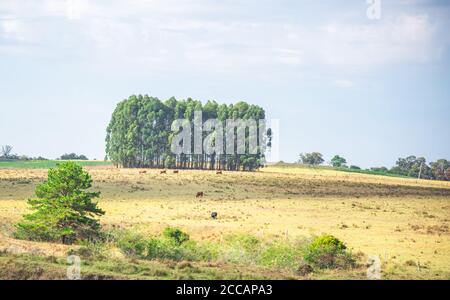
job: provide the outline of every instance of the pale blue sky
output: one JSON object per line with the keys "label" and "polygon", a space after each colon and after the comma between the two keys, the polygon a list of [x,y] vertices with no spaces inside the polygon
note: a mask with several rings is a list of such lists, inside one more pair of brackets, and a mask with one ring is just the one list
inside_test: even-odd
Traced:
{"label": "pale blue sky", "polygon": [[280,155],[284,161],[295,161],[300,152],[321,151],[328,161],[334,154],[344,155],[350,163],[364,167],[385,165],[392,166],[398,157],[413,154],[432,160],[450,157],[450,52],[450,5],[447,1],[403,0],[381,1],[381,20],[368,20],[366,0],[324,1],[272,0],[212,1],[200,0],[170,1],[52,0],[1,0],[0,5],[0,144],[11,144],[16,153],[53,158],[67,152],[83,153],[91,158],[103,158],[105,130],[116,104],[131,94],[148,94],[162,99],[191,97],[203,101],[234,102],[242,100],[263,106],[271,118],[280,118]]}

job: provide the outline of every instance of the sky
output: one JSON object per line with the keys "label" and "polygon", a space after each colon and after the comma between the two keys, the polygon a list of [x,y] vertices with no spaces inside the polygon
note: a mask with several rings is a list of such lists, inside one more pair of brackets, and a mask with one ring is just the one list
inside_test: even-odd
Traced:
{"label": "sky", "polygon": [[343,1],[283,0],[177,0],[0,0],[0,145],[12,145],[14,153],[53,158],[72,152],[99,159],[104,157],[106,128],[117,103],[134,94],[147,94],[164,100],[174,96],[179,99],[215,100],[220,103],[233,103],[241,100],[262,106],[270,119],[279,119],[279,159],[288,162],[297,161],[299,153],[317,151],[323,153],[327,162],[336,154],[344,156],[350,164],[366,167],[394,165],[397,158],[410,155],[423,156],[429,161],[450,157],[450,1],[415,0],[347,0]]}

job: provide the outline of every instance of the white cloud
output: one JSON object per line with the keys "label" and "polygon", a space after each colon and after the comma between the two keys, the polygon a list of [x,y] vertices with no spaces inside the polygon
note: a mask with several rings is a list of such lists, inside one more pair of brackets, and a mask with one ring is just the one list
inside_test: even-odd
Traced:
{"label": "white cloud", "polygon": [[439,58],[439,52],[434,39],[434,29],[428,20],[427,16],[416,16],[402,15],[393,20],[378,24],[362,25],[332,24],[321,27],[317,33],[319,37],[316,44],[319,45],[318,49],[319,59],[322,63],[339,66],[356,66],[360,67],[402,63],[420,63],[433,61]]}
{"label": "white cloud", "polygon": [[227,13],[239,10],[239,5],[226,6],[213,1],[199,0],[175,1],[137,0],[124,6],[124,1],[44,0],[27,2],[21,5],[16,1],[0,2],[0,12],[6,11],[14,20],[2,20],[2,36],[29,42],[22,47],[28,47],[30,42],[53,49],[83,53],[92,59],[111,60],[111,64],[118,64],[117,56],[125,64],[154,68],[172,67],[183,68],[199,67],[220,69],[289,67],[294,68],[314,67],[353,68],[368,68],[403,63],[423,63],[438,60],[442,46],[427,15],[399,15],[393,18],[384,17],[380,22],[332,22],[305,24],[299,20],[286,23],[281,21],[266,22],[241,18],[227,19]]}

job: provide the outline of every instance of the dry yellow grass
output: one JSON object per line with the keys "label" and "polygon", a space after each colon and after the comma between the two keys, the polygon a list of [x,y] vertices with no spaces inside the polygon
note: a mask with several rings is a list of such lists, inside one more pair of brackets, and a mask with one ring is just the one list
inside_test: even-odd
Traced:
{"label": "dry yellow grass", "polygon": [[[220,240],[228,232],[247,232],[269,239],[274,236],[292,239],[298,236],[308,236],[323,233],[331,233],[344,241],[355,251],[361,251],[368,255],[379,255],[382,261],[385,278],[450,278],[450,183],[339,172],[330,170],[299,168],[286,168],[272,166],[255,173],[229,172],[219,175],[209,171],[189,171],[181,170],[179,174],[159,174],[159,170],[147,170],[147,174],[139,174],[139,169],[88,168],[94,180],[94,188],[103,192],[99,204],[107,212],[101,222],[106,226],[114,225],[135,228],[143,232],[158,232],[167,225],[182,227],[196,239]],[[46,170],[11,170],[0,170],[0,224],[5,235],[27,210],[26,199],[33,196],[34,186],[46,178]],[[8,247],[12,243],[35,246],[0,235],[0,247]],[[218,220],[212,220],[209,216],[212,211],[218,212]],[[199,190],[206,194],[202,199],[194,197]],[[46,245],[41,243],[39,247],[46,249]],[[52,244],[49,248],[56,249]]]}

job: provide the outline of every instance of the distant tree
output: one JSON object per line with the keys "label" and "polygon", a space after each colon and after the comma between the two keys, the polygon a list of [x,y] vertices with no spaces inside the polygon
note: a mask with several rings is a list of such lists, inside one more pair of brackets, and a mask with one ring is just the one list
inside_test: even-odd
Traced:
{"label": "distant tree", "polygon": [[1,153],[1,157],[8,158],[10,158],[11,150],[12,152],[13,147],[9,145],[4,145],[3,147],[2,145]]}
{"label": "distant tree", "polygon": [[389,172],[388,168],[387,168],[383,166],[381,167],[373,167],[369,169],[372,171],[385,173]]}
{"label": "distant tree", "polygon": [[360,167],[355,165],[352,165],[351,164],[350,169],[355,170],[361,170],[361,168]]}
{"label": "distant tree", "polygon": [[444,180],[449,181],[450,179],[450,161],[449,161],[445,159],[440,159],[435,162],[431,162],[431,171],[433,175],[433,178],[437,180]]}
{"label": "distant tree", "polygon": [[396,163],[396,166],[391,169],[391,172],[394,173],[406,176],[414,177],[418,177],[420,174],[420,178],[430,179],[434,177],[433,176],[431,169],[426,163],[426,159],[422,157],[417,157],[412,155],[405,158],[399,158]]}
{"label": "distant tree", "polygon": [[324,161],[322,154],[318,152],[313,152],[311,153],[304,153],[306,154],[301,153],[300,156],[300,161],[302,164],[311,165],[319,165],[323,163]]}
{"label": "distant tree", "polygon": [[74,153],[69,153],[71,154],[64,154],[59,158],[62,160],[88,160],[88,158],[84,155],[78,155]]}
{"label": "distant tree", "polygon": [[347,163],[345,158],[342,157],[338,155],[335,155],[331,160],[331,162],[332,166],[337,168],[340,167],[344,166]]}
{"label": "distant tree", "polygon": [[28,203],[31,207],[32,213],[24,216],[24,221],[17,224],[16,238],[45,241],[61,241],[62,243],[69,244],[79,240],[83,240],[93,238],[99,234],[100,224],[94,217],[103,215],[104,213],[92,199],[99,197],[100,192],[91,192],[87,191],[92,187],[92,180],[89,174],[79,166],[73,162],[65,162],[58,164],[56,168],[49,169],[47,181],[37,186],[35,192],[38,199],[29,199]]}

